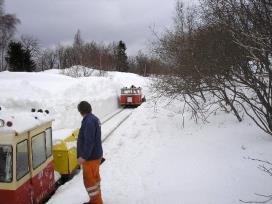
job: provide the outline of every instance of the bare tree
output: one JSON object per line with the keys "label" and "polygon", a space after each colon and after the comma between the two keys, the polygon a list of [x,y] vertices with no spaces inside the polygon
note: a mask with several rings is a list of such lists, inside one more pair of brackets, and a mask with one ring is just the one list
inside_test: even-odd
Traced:
{"label": "bare tree", "polygon": [[203,5],[206,5],[205,9],[206,16],[209,16],[208,23],[219,22],[227,27],[229,32],[232,34],[233,40],[247,55],[247,62],[236,66],[232,73],[233,78],[229,83],[228,90],[237,95],[236,105],[241,107],[246,114],[264,131],[272,136],[272,70],[271,66],[272,48],[272,28],[272,5],[270,1],[246,0],[221,0],[217,1],[207,0],[203,0]]}
{"label": "bare tree", "polygon": [[38,66],[38,68],[42,71],[51,69],[56,68],[58,68],[57,59],[57,52],[54,50],[50,49],[47,49],[43,50],[38,58],[37,62]]}
{"label": "bare tree", "polygon": [[231,111],[240,122],[244,113],[248,116],[265,132],[272,135],[272,75],[271,62],[272,22],[271,17],[272,11],[271,4],[267,1],[247,0],[249,1],[231,0],[202,0],[201,11],[201,16],[191,16],[196,12],[184,8],[182,4],[178,3],[176,8],[177,13],[175,29],[171,31],[167,30],[163,36],[158,38],[154,51],[160,58],[164,62],[170,67],[169,73],[154,84],[160,94],[182,98],[192,110],[196,116],[204,116],[204,120],[210,113],[205,110],[216,110],[218,106],[227,112]]}
{"label": "bare tree", "polygon": [[24,49],[29,51],[31,55],[34,59],[37,59],[39,57],[40,53],[41,49],[40,51],[40,47],[39,40],[38,39],[32,36],[28,35],[22,35],[21,37],[21,41]]}

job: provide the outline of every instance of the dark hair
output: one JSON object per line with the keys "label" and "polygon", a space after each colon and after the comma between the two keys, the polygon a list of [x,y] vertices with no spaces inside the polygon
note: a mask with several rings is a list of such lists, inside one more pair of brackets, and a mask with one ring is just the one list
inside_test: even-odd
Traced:
{"label": "dark hair", "polygon": [[77,107],[79,112],[83,115],[87,114],[92,112],[92,108],[90,104],[86,101],[81,101],[78,105]]}

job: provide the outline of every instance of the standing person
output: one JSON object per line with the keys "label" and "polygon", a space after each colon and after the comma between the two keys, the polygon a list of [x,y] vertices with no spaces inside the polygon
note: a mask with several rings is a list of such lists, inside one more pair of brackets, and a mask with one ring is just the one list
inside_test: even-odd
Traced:
{"label": "standing person", "polygon": [[92,112],[92,107],[87,101],[83,101],[78,104],[78,110],[83,118],[78,138],[77,143],[77,148],[78,164],[82,165],[83,171],[83,178],[85,187],[88,194],[90,198],[89,202],[85,203],[96,204],[103,204],[100,187],[100,177],[99,170],[100,164],[103,154],[102,144],[101,139],[101,124],[99,120]]}

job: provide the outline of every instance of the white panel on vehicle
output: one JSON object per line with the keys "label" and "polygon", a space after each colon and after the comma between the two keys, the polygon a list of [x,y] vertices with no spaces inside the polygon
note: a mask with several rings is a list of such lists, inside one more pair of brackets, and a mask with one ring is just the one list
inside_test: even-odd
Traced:
{"label": "white panel on vehicle", "polygon": [[127,101],[128,103],[132,103],[132,97],[127,97]]}

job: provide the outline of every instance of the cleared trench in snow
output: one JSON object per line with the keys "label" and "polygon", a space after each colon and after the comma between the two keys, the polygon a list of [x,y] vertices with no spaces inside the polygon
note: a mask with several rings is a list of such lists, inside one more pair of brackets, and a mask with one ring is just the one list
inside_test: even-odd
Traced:
{"label": "cleared trench in snow", "polygon": [[[133,111],[133,109],[119,109],[114,112],[110,114],[109,114],[104,118],[101,121],[101,128],[102,136],[101,134],[102,143],[104,143],[119,126],[129,118]],[[70,135],[73,131],[72,129],[65,129],[67,130],[55,131],[55,133],[61,133],[62,135],[62,139],[64,139]],[[61,177],[58,172],[55,171],[55,181],[57,182]],[[59,140],[55,140],[55,142]],[[63,182],[62,186],[64,184]],[[73,179],[72,177],[71,180]]]}

